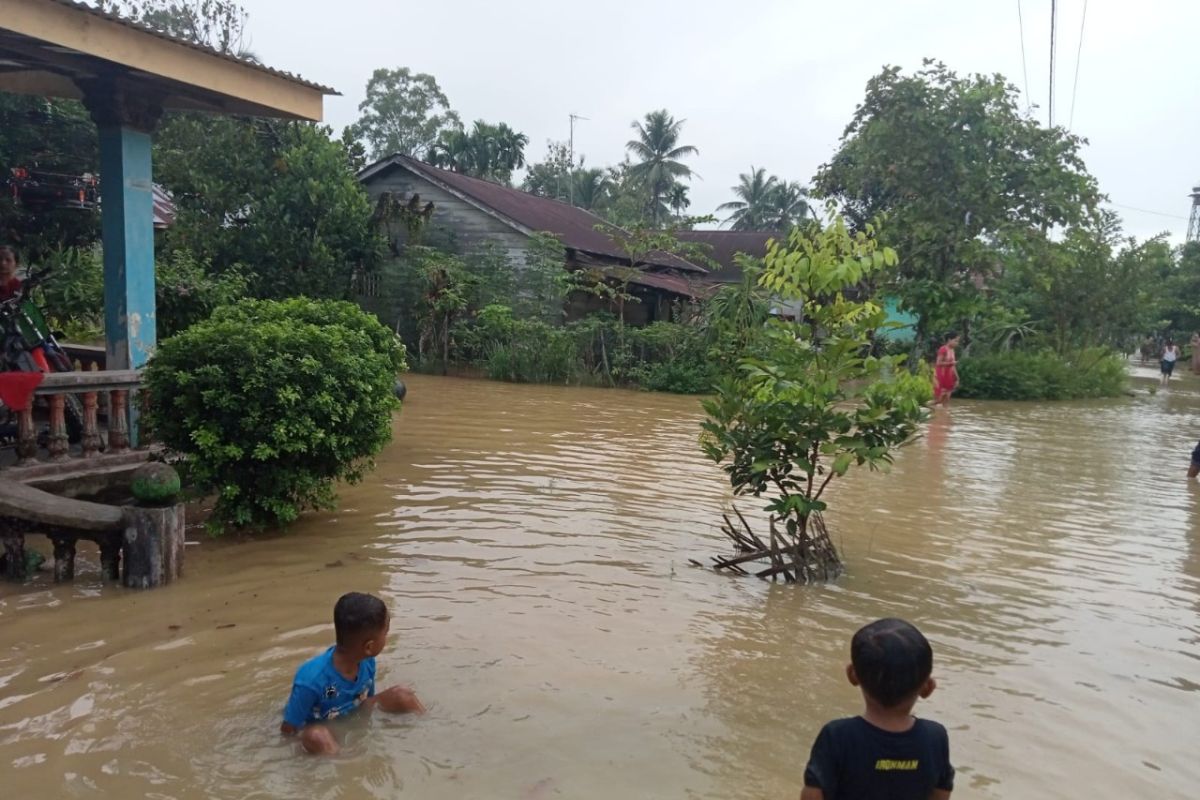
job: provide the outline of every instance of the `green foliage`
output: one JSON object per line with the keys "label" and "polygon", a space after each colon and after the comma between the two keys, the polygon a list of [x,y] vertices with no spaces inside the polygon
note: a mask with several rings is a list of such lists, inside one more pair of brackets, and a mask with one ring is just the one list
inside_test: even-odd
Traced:
{"label": "green foliage", "polygon": [[[247,281],[234,269],[215,276],[207,266],[185,250],[177,250],[160,258],[155,265],[156,291],[156,317],[158,338],[163,339],[207,317],[218,307],[232,303],[244,295]],[[45,263],[52,269],[50,278],[39,286],[36,300],[54,327],[63,330],[69,340],[88,341],[101,338],[104,332],[102,253],[98,247],[65,249],[51,255]]]}
{"label": "green foliage", "polygon": [[186,456],[189,477],[197,489],[218,496],[211,525],[258,528],[291,523],[304,509],[333,507],[336,480],[357,481],[370,466],[370,460],[390,439],[394,376],[403,365],[403,353],[390,332],[351,303],[298,298],[285,301],[245,301],[218,310],[212,317],[163,342],[146,371],[145,387],[150,399],[146,420],[158,439],[170,449]]}
{"label": "green foliage", "polygon": [[429,161],[436,166],[474,177],[509,185],[513,172],[525,166],[524,148],[529,143],[526,135],[515,131],[505,123],[491,124],[478,119],[471,130],[451,129],[443,130],[429,152]]}
{"label": "green foliage", "polygon": [[342,145],[329,139],[327,129],[307,124],[186,114],[173,116],[155,139],[159,180],[174,194],[179,211],[175,224],[166,233],[162,244],[167,251],[187,250],[218,273],[236,269],[247,278],[249,292],[258,297],[283,297],[298,294],[339,299],[349,296],[351,277],[356,271],[373,269],[382,252],[383,242],[373,223],[370,200],[348,167],[349,158]]}
{"label": "green foliage", "polygon": [[1146,325],[1145,331],[1158,331],[1166,336],[1172,336],[1179,340],[1188,341],[1191,335],[1200,330],[1200,243],[1194,242],[1183,245],[1177,252],[1173,260],[1159,261],[1159,267],[1152,278],[1161,291],[1154,311],[1156,322]]}
{"label": "green foliage", "polygon": [[530,318],[554,324],[562,322],[566,297],[576,286],[575,276],[565,268],[566,254],[562,243],[554,236],[544,233],[537,233],[530,237],[523,264],[516,274],[512,303],[515,313],[522,318]]}
{"label": "green foliage", "polygon": [[911,77],[890,66],[868,82],[866,95],[844,133],[839,151],[816,177],[816,191],[839,202],[856,226],[884,212],[890,220],[884,239],[903,255],[891,287],[905,309],[919,314],[918,342],[951,328],[961,330],[986,304],[976,282],[992,277],[998,260],[995,249],[1032,230],[1079,224],[1093,212],[1099,193],[1079,154],[1084,141],[1061,128],[1045,129],[1020,111],[1019,91],[998,75],[960,77],[940,63],[929,62]]}
{"label": "green foliage", "polygon": [[646,390],[686,394],[704,394],[711,391],[717,379],[716,365],[709,358],[707,332],[700,324],[657,321],[647,327],[629,330],[629,344],[636,360],[629,371],[629,378],[636,385]]}
{"label": "green foliage", "polygon": [[74,247],[61,249],[48,255],[43,264],[51,270],[50,275],[35,291],[34,300],[42,310],[52,328],[62,331],[68,340],[87,342],[103,338],[104,327],[102,255],[98,247]]}
{"label": "green foliage", "polygon": [[122,16],[173,36],[198,43],[216,50],[250,60],[257,59],[242,47],[248,13],[240,4],[226,0],[98,0],[96,5],[102,10]]}
{"label": "green foliage", "polygon": [[408,67],[393,69],[376,69],[367,83],[365,99],[359,105],[360,119],[349,128],[351,137],[366,142],[373,159],[380,159],[393,154],[401,154],[425,159],[445,132],[462,130],[461,121],[457,113],[450,109],[448,100],[432,75],[412,72]]}
{"label": "green foliage", "polygon": [[785,231],[811,217],[812,212],[808,200],[808,190],[800,184],[782,180],[773,175],[767,176],[765,169],[752,166],[750,172],[739,174],[739,184],[731,188],[737,199],[718,206],[718,212],[728,211],[732,212],[725,222],[732,222],[732,229],[744,231]]}
{"label": "green foliage", "polygon": [[1170,249],[1160,237],[1140,243],[1121,240],[1116,216],[1103,211],[1089,224],[1071,227],[1054,239],[1034,230],[1014,237],[1005,258],[1003,275],[995,280],[991,293],[1000,310],[990,315],[1009,320],[1010,328],[985,320],[984,333],[1001,336],[1007,348],[1015,342],[1043,342],[1062,354],[1099,346],[1127,349],[1143,333],[1154,328],[1159,309],[1156,301],[1162,290],[1161,274],[1171,266]]}
{"label": "green foliage", "polygon": [[482,361],[489,378],[514,382],[567,383],[575,380],[577,359],[575,341],[568,330],[536,320],[514,319],[510,308],[500,305],[490,305],[482,310],[478,318],[479,333],[484,343]]}
{"label": "green foliage", "polygon": [[242,253],[243,262],[253,266],[252,286],[259,297],[285,297],[299,294],[339,299],[348,297],[353,268],[373,265],[381,244],[371,224],[371,204],[365,191],[346,166],[346,155],[340,145],[328,139],[328,131],[311,125],[291,125],[273,163],[266,190],[251,200],[244,232],[246,247]]}
{"label": "green foliage", "polygon": [[670,217],[669,200],[673,187],[693,176],[691,170],[681,159],[697,155],[699,151],[694,146],[679,144],[683,126],[687,120],[676,120],[665,108],[647,113],[642,121],[634,121],[631,125],[637,135],[627,143],[626,148],[636,161],[628,167],[628,175],[640,189],[644,205],[644,220],[650,227],[658,227],[667,223]]}
{"label": "green foliage", "polygon": [[735,372],[724,376],[714,397],[703,404],[709,418],[703,425],[702,447],[709,458],[723,466],[737,495],[770,496],[766,510],[785,523],[786,534],[804,541],[810,515],[825,510],[824,493],[830,482],[856,465],[878,468],[889,464],[892,450],[913,436],[931,393],[928,379],[904,370],[902,356],[878,358],[869,354],[870,334],[884,322],[884,310],[872,299],[853,296],[853,291],[897,262],[895,251],[877,244],[872,223],[852,235],[839,217],[832,217],[825,227],[794,228],[786,241],[773,243],[765,257],[760,284],[778,298],[803,304],[803,314],[798,321],[771,320]]}
{"label": "green foliage", "polygon": [[[14,168],[35,169],[68,177],[78,177],[98,170],[98,141],[96,128],[81,103],[0,93],[0,177],[7,178]],[[99,216],[95,211],[64,207],[58,204],[29,204],[5,190],[0,196],[0,243],[15,246],[25,263],[38,264],[63,248],[82,247],[93,243],[99,236]]]}
{"label": "green foliage", "polygon": [[705,323],[710,356],[719,370],[725,373],[735,372],[741,359],[758,355],[757,348],[763,337],[763,333],[771,314],[770,296],[759,284],[763,266],[761,261],[741,254],[736,259],[743,276],[739,283],[721,286],[708,300],[705,309]]}
{"label": "green foliage", "polygon": [[962,359],[958,365],[960,381],[956,397],[1002,400],[1063,400],[1120,396],[1127,389],[1128,377],[1124,360],[1106,348],[1089,348],[1065,354],[1047,350],[1039,352],[1020,351],[1002,352]]}
{"label": "green foliage", "polygon": [[205,263],[198,260],[188,250],[177,250],[156,262],[156,306],[157,334],[160,339],[167,338],[208,317],[218,308],[231,304],[245,295],[248,282],[237,269],[233,268],[215,276]]}
{"label": "green foliage", "polygon": [[525,191],[536,195],[570,203],[577,207],[602,215],[613,201],[617,188],[613,181],[611,170],[584,167],[584,159],[573,162],[566,142],[548,142],[547,156],[543,161],[530,164],[521,188]]}

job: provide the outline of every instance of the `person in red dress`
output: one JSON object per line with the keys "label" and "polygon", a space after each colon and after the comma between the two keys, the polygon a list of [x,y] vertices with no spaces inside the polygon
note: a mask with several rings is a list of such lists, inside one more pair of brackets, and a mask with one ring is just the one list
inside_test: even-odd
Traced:
{"label": "person in red dress", "polygon": [[17,270],[18,266],[16,254],[12,247],[5,245],[0,245],[0,301],[7,300],[19,292],[22,285],[21,281],[17,276]]}
{"label": "person in red dress", "polygon": [[956,333],[949,333],[944,345],[938,349],[935,365],[934,384],[934,404],[947,404],[958,383],[958,375],[956,367],[956,355],[955,350],[960,340]]}

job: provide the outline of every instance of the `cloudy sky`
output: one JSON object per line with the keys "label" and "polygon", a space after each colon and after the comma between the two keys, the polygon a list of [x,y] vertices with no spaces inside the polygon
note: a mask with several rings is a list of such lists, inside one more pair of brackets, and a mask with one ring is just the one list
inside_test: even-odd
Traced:
{"label": "cloudy sky", "polygon": [[[241,0],[249,12],[250,47],[267,63],[339,89],[344,96],[327,99],[326,120],[338,130],[355,120],[366,82],[374,68],[405,66],[434,75],[463,120],[504,121],[531,137],[527,157],[540,161],[548,139],[567,139],[569,113],[585,116],[576,126],[576,149],[593,166],[619,161],[634,118],[662,106],[686,121],[684,139],[701,151],[693,161],[692,213],[712,213],[752,164],[787,178],[808,182],[818,166],[829,158],[871,75],[887,63],[913,69],[928,55],[961,72],[1001,72],[1023,90],[1044,122],[1049,82],[1050,0],[824,0],[742,0],[734,3],[709,0],[456,0],[452,2],[391,0]],[[1059,0],[1055,120],[1087,138],[1086,160],[1131,233],[1141,237],[1164,232],[1181,241],[1186,229],[1190,186],[1200,182],[1200,99],[1196,79],[1200,3],[1193,0],[1090,0],[1068,0]],[[1024,19],[1024,71],[1018,6]]]}

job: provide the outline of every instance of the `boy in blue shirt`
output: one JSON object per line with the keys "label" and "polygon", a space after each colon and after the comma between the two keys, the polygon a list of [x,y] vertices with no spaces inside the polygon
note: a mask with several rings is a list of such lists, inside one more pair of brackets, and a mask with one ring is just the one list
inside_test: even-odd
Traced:
{"label": "boy in blue shirt", "polygon": [[337,644],[306,662],[297,671],[290,697],[284,710],[281,731],[284,735],[300,734],[300,742],[307,752],[317,754],[335,754],[340,746],[324,722],[346,715],[361,707],[372,708],[376,706],[389,713],[424,713],[425,709],[412,691],[404,687],[395,686],[375,694],[376,657],[384,648],[390,627],[388,609],[380,598],[352,591],[339,598],[333,611]]}
{"label": "boy in blue shirt", "polygon": [[827,722],[815,741],[805,773],[801,800],[948,800],[953,789],[954,769],[950,763],[947,730],[939,723],[914,717],[911,713],[918,699],[928,698],[936,687],[932,674],[932,650],[926,638],[910,623],[897,619],[882,619],[863,627],[853,636],[847,676],[851,684],[861,689],[866,709],[860,716]]}

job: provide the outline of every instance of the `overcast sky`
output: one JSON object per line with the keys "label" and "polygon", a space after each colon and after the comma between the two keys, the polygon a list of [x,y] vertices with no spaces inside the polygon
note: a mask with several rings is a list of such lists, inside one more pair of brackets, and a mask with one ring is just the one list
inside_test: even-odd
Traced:
{"label": "overcast sky", "polygon": [[[692,214],[712,213],[751,164],[805,184],[833,152],[870,76],[887,63],[914,70],[927,55],[960,72],[1000,72],[1025,90],[1017,0],[742,0],[733,3],[708,0],[457,0],[453,2],[390,0],[241,0],[249,12],[250,48],[268,64],[337,88],[344,96],[326,99],[326,120],[338,131],[356,118],[366,82],[374,68],[405,66],[434,75],[463,120],[504,121],[530,137],[527,158],[541,161],[547,139],[566,140],[570,112],[590,118],[576,124],[576,150],[594,167],[621,160],[632,120],[663,106],[686,121],[683,140],[701,151],[690,163],[698,175],[691,188]],[[1076,94],[1073,90],[1085,0],[1059,0],[1055,121],[1071,128],[1090,141],[1084,157],[1131,233],[1143,238],[1166,230],[1174,241],[1184,237],[1191,184],[1200,182],[1200,108],[1196,66],[1200,3],[1195,0],[1092,0],[1087,5]],[[1050,0],[1021,0],[1029,99],[1044,122],[1049,84]]]}

